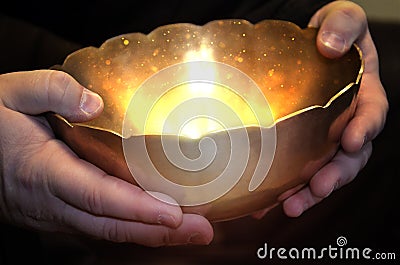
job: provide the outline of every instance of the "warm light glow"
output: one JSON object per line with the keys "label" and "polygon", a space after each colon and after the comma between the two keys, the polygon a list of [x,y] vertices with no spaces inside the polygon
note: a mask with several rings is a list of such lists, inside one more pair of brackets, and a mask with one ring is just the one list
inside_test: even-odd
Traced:
{"label": "warm light glow", "polygon": [[200,50],[196,51],[190,51],[185,54],[185,61],[212,61],[214,60],[213,55],[213,50],[205,45],[206,44],[202,44],[201,46],[200,44]]}
{"label": "warm light glow", "polygon": [[[167,134],[178,135],[194,139],[198,139],[211,132],[232,128],[258,124],[259,123],[253,111],[241,96],[236,93],[230,88],[221,85],[218,81],[217,70],[212,67],[199,69],[196,64],[187,64],[188,69],[185,71],[188,76],[188,80],[193,80],[193,82],[189,82],[176,86],[161,96],[157,102],[155,102],[147,118],[145,129],[145,134]],[[212,50],[203,44],[200,50],[188,52],[185,57],[187,62],[194,61],[213,61]],[[211,82],[197,82],[190,77],[197,75],[199,70]],[[204,104],[197,104],[194,106],[186,103],[196,99],[201,99]],[[194,107],[196,113],[200,113],[198,117],[192,117],[188,120],[187,113],[192,113]],[[225,113],[228,108],[230,110],[229,114],[221,118],[219,113]],[[200,115],[202,113],[211,113],[210,117]]]}
{"label": "warm light glow", "polygon": [[[219,131],[224,130],[224,128],[221,124],[216,121],[213,120],[208,117],[195,117],[197,118],[191,120],[182,126],[181,130],[179,134],[180,135],[193,139],[197,139],[201,138],[207,131]],[[205,132],[200,129],[204,128],[208,130]]]}
{"label": "warm light glow", "polygon": [[[163,95],[153,106],[146,123],[145,134],[167,134],[178,135],[194,139],[200,138],[208,133],[226,129],[257,124],[259,124],[253,112],[246,102],[238,95],[233,91],[221,85],[209,83],[187,83],[174,88]],[[201,98],[209,98],[214,99],[222,103],[221,105],[195,105],[197,113],[215,113],[216,116],[225,111],[224,106],[230,109],[237,116],[227,115],[221,120],[217,120],[212,117],[193,117],[189,121],[186,114],[192,111],[193,107],[191,104],[179,106],[184,102]],[[175,115],[173,120],[169,116],[176,108],[181,115]],[[237,124],[237,118],[243,123]]]}

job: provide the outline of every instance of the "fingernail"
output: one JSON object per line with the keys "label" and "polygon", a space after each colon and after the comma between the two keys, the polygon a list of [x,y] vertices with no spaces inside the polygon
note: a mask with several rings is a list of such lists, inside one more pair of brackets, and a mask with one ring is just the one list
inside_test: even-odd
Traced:
{"label": "fingernail", "polygon": [[190,236],[188,240],[188,242],[189,244],[204,245],[208,244],[207,240],[204,238],[202,234],[198,233],[195,233],[191,235]]}
{"label": "fingernail", "polygon": [[363,141],[362,146],[364,146],[368,141],[367,135],[366,134],[363,138]]}
{"label": "fingernail", "polygon": [[300,215],[305,212],[305,211],[309,209],[309,204],[308,203],[304,203],[303,205],[303,209],[300,213]]}
{"label": "fingernail", "polygon": [[324,197],[325,198],[329,197],[334,190],[336,189],[337,184],[336,182],[334,186],[332,186],[332,188],[330,190]]}
{"label": "fingernail", "polygon": [[339,52],[343,52],[345,50],[346,44],[345,40],[340,36],[337,34],[333,32],[323,32],[321,36],[321,39],[324,45],[334,50]]}
{"label": "fingernail", "polygon": [[90,91],[90,90],[84,88],[80,102],[80,107],[82,111],[88,114],[92,114],[95,113],[100,109],[102,105],[102,101],[99,95]]}
{"label": "fingernail", "polygon": [[158,217],[157,222],[162,225],[165,225],[171,227],[176,227],[177,225],[177,223],[175,219],[172,215],[164,214],[159,214]]}
{"label": "fingernail", "polygon": [[333,189],[333,191],[338,189],[339,187],[339,183],[340,185],[339,181],[337,181],[334,186]]}

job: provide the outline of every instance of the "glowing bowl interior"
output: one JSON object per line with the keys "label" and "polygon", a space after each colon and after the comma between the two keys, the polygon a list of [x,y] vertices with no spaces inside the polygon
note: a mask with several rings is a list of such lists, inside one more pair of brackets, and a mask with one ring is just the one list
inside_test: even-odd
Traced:
{"label": "glowing bowl interior", "polygon": [[[108,173],[148,190],[166,193],[178,201],[185,212],[193,212],[201,214],[213,221],[232,219],[279,203],[302,186],[325,164],[331,159],[338,149],[341,134],[354,112],[363,66],[360,52],[355,46],[345,55],[338,59],[327,59],[318,53],[315,43],[317,29],[302,29],[288,21],[266,20],[254,25],[244,20],[223,20],[209,22],[203,26],[188,24],[175,24],[163,26],[146,35],[139,33],[131,33],[108,39],[100,48],[88,47],[77,51],[68,56],[62,65],[58,65],[53,68],[69,73],[83,85],[101,95],[105,104],[104,112],[97,118],[87,123],[72,124],[58,115],[49,115],[48,119],[57,136],[81,157],[103,169]],[[201,141],[205,138],[210,139],[216,152],[209,164],[192,171],[176,165],[165,152],[165,146],[169,144],[183,150],[183,154],[193,160],[201,155]],[[240,123],[226,125],[219,115],[223,108],[213,108],[209,106],[214,99],[237,114]],[[182,102],[207,99],[180,112],[171,123],[178,123],[177,130],[166,129],[165,122],[169,116]],[[223,171],[226,176],[237,175],[227,191],[222,186],[205,185],[220,177]],[[158,184],[157,173],[177,186],[173,191]],[[187,123],[185,112],[201,113],[200,109],[206,113]],[[253,112],[265,110],[267,117],[265,122],[259,122]],[[242,171],[233,167],[243,156],[247,160]],[[142,107],[148,100],[152,104],[152,112],[141,113]],[[263,174],[256,179],[254,174],[265,163],[267,167]],[[267,108],[257,103],[259,98],[267,100]],[[144,118],[147,122],[145,127],[137,126]],[[209,119],[210,113],[217,115],[219,119]],[[212,199],[201,200],[211,194],[216,194]],[[238,147],[233,148],[232,139],[238,142]],[[154,91],[166,86],[159,95]],[[131,123],[133,129],[126,130],[127,123]],[[203,190],[188,189],[202,186]],[[208,82],[199,80],[205,75]],[[133,153],[127,156],[128,149],[132,149]],[[263,136],[267,136],[267,141],[263,142]]]}

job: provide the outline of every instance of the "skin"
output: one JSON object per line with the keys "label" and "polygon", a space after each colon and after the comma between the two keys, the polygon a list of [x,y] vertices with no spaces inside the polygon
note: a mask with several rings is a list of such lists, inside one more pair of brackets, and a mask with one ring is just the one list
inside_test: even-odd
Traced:
{"label": "skin", "polygon": [[94,237],[119,242],[128,241],[150,246],[170,245],[191,243],[208,244],[214,235],[211,225],[204,217],[198,215],[182,214],[181,208],[161,202],[135,186],[115,177],[111,176],[89,163],[80,159],[64,144],[55,138],[46,120],[38,114],[48,111],[59,113],[76,122],[92,119],[100,114],[103,108],[103,103],[100,97],[85,89],[70,76],[62,72],[46,70],[12,73],[0,76],[0,126],[1,188],[1,217],[9,222],[41,230],[85,233]]}
{"label": "skin", "polygon": [[[335,58],[339,57],[348,51],[353,43],[357,44],[361,49],[365,62],[365,67],[360,89],[355,115],[345,129],[341,138],[341,149],[332,160],[317,172],[312,178],[309,184],[283,202],[283,208],[286,214],[291,217],[298,217],[306,210],[320,202],[334,191],[351,182],[366,164],[372,153],[372,141],[381,131],[384,127],[388,110],[388,103],[385,91],[380,80],[378,55],[369,31],[365,12],[361,7],[351,1],[334,1],[316,12],[309,22],[309,27],[319,28],[316,44],[321,54],[329,58]],[[262,218],[269,209],[254,214],[254,218]]]}
{"label": "skin", "polygon": [[[109,175],[93,165],[79,158],[64,144],[55,138],[50,126],[41,114],[50,111],[58,113],[72,122],[83,122],[97,117],[103,109],[103,103],[100,97],[81,86],[69,74],[48,70],[9,73],[0,76],[0,218],[5,221],[22,226],[39,230],[81,233],[97,238],[118,242],[132,242],[148,246],[188,244],[209,244],[213,237],[213,229],[210,223],[202,216],[191,214],[183,214],[180,208],[157,200],[139,188],[115,177]],[[297,216],[329,195],[334,190],[350,182],[365,165],[372,152],[372,141],[384,127],[388,104],[379,76],[377,54],[367,27],[367,21],[364,11],[354,3],[343,1],[335,1],[319,10],[310,21],[311,27],[320,27],[317,45],[322,54],[331,58],[339,57],[348,50],[352,43],[356,42],[362,50],[365,58],[365,69],[355,116],[346,128],[341,139],[342,149],[333,159],[314,176],[308,185],[283,202],[285,213],[289,216]],[[268,210],[253,214],[257,218],[261,218]]]}

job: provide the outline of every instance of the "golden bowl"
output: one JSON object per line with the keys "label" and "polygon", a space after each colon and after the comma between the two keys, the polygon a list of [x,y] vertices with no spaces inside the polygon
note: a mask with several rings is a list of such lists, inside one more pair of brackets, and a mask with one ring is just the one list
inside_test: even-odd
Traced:
{"label": "golden bowl", "polygon": [[[66,143],[76,154],[107,172],[151,192],[160,192],[171,196],[180,204],[184,212],[201,214],[213,221],[233,219],[275,205],[306,184],[315,173],[334,156],[338,149],[342,132],[354,113],[363,67],[361,53],[355,45],[340,59],[328,59],[319,54],[315,44],[317,29],[302,29],[289,21],[265,20],[254,25],[244,20],[221,20],[210,22],[202,26],[181,23],[159,27],[149,34],[133,33],[118,36],[105,41],[99,48],[89,47],[77,51],[68,56],[63,64],[53,67],[70,74],[84,86],[101,95],[105,105],[103,113],[91,122],[73,124],[56,114],[47,117],[56,135]],[[192,162],[210,150],[214,152],[208,164],[203,161],[194,169],[182,168],[172,161],[167,152],[176,153],[176,148]],[[225,106],[242,122],[232,123],[221,121],[228,115],[219,113],[224,108],[210,107],[214,101]],[[177,130],[165,130],[164,122],[174,113]],[[189,112],[200,120],[188,126],[185,121]],[[187,101],[193,106],[176,112],[176,107]],[[259,122],[257,112],[267,117]],[[211,121],[207,118],[214,113],[218,117]],[[201,99],[199,105],[195,105],[196,99]],[[145,120],[146,125],[136,125]],[[218,184],[219,178],[226,181]]]}

